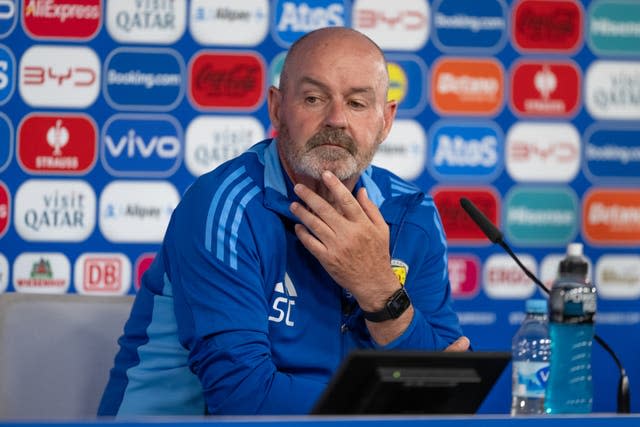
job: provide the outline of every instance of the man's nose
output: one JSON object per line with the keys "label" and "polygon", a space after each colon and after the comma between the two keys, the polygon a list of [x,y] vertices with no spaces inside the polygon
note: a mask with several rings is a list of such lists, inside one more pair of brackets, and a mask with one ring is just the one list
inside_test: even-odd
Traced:
{"label": "man's nose", "polygon": [[331,102],[328,106],[325,119],[325,125],[329,127],[342,128],[346,128],[347,124],[346,110],[344,105],[340,102]]}

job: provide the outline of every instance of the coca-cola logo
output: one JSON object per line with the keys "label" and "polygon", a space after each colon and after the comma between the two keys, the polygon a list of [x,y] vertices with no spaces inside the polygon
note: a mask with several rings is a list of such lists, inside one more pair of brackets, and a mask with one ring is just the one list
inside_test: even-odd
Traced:
{"label": "coca-cola logo", "polygon": [[524,50],[561,51],[575,50],[582,37],[582,11],[577,3],[569,1],[524,0],[519,3],[514,10],[513,30],[515,45]]}
{"label": "coca-cola logo", "polygon": [[257,55],[225,53],[204,53],[197,56],[190,65],[190,76],[189,93],[192,101],[198,107],[208,109],[236,109],[251,110],[259,107],[264,97],[265,77],[266,73],[264,63]]}

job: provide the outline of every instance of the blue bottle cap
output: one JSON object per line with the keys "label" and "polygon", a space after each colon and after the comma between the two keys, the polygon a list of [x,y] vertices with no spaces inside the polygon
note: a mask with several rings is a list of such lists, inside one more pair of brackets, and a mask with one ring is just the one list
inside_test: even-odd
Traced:
{"label": "blue bottle cap", "polygon": [[526,301],[525,305],[527,313],[546,314],[548,310],[547,305],[547,300],[543,299],[530,299]]}

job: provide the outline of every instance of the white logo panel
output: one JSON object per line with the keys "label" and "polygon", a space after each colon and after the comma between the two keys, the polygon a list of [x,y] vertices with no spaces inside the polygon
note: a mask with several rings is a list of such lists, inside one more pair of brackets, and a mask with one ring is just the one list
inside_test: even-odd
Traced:
{"label": "white logo panel", "polygon": [[84,253],[76,260],[74,270],[74,282],[76,290],[79,294],[112,295],[122,295],[127,294],[131,286],[131,263],[127,257],[121,253]]}
{"label": "white logo panel", "polygon": [[[496,254],[491,256],[484,262],[483,277],[484,289],[488,296],[494,299],[525,299],[531,297],[535,290],[535,285],[508,255]],[[526,254],[517,254],[521,261],[529,270],[535,274],[537,266],[535,259],[531,256]]]}
{"label": "white logo panel", "polygon": [[585,104],[588,111],[592,116],[598,119],[640,120],[640,98],[638,94],[640,90],[640,62],[606,61],[594,61],[587,70],[585,82]]}
{"label": "white logo panel", "polygon": [[514,180],[522,182],[569,182],[574,179],[580,169],[580,136],[574,126],[568,123],[542,123],[518,122],[510,128],[506,138],[506,169]]}
{"label": "white logo panel", "polygon": [[0,252],[0,293],[3,293],[7,289],[9,276],[9,266],[7,258],[2,254]]}
{"label": "white logo panel", "polygon": [[189,27],[192,35],[197,42],[204,45],[221,45],[254,46],[263,41],[267,34],[269,26],[269,5],[267,0],[192,0],[191,5]]}
{"label": "white logo panel", "polygon": [[62,294],[66,293],[70,284],[70,262],[64,254],[55,252],[47,253],[22,253],[14,260],[12,277],[14,289],[18,292],[29,293]]}
{"label": "white logo panel", "polygon": [[14,223],[17,232],[24,240],[33,241],[78,242],[83,241],[89,237],[95,227],[96,215],[96,197],[92,188],[87,182],[80,180],[58,180],[32,179],[24,182],[18,189],[15,196]]}
{"label": "white logo panel", "polygon": [[640,256],[636,255],[604,255],[597,261],[596,266],[595,275],[596,279],[595,283],[599,297],[609,299],[622,299],[637,300],[640,296]]}
{"label": "white logo panel", "polygon": [[190,173],[196,177],[214,169],[226,161],[238,156],[258,141],[265,139],[265,131],[259,120],[249,116],[240,117],[232,116],[223,117],[207,116],[198,116],[189,125],[186,132],[185,151],[185,163]]}
{"label": "white logo panel", "polygon": [[25,51],[20,61],[19,91],[26,103],[33,107],[57,107],[86,108],[93,104],[98,96],[100,88],[100,60],[94,51],[88,47],[70,46],[51,46],[35,45]]}
{"label": "white logo panel", "polygon": [[155,1],[108,0],[106,4],[106,24],[109,34],[117,41],[123,43],[147,43],[170,44],[176,42],[184,34],[186,26],[186,0]]}
{"label": "white logo panel", "polygon": [[353,9],[353,28],[362,32],[371,38],[383,49],[408,51],[422,49],[427,41],[430,28],[430,11],[429,2],[422,0],[408,0],[400,1],[378,0],[356,0]]}
{"label": "white logo panel", "polygon": [[396,120],[387,138],[379,147],[373,159],[373,164],[387,169],[404,179],[411,180],[419,176],[425,168],[427,147],[427,138],[424,130],[418,122],[413,120]]}
{"label": "white logo panel", "polygon": [[173,185],[167,182],[145,181],[113,181],[104,188],[99,201],[99,212],[100,217],[99,226],[102,233],[107,240],[114,242],[145,243],[160,243],[162,239],[171,215],[179,200],[179,194]]}

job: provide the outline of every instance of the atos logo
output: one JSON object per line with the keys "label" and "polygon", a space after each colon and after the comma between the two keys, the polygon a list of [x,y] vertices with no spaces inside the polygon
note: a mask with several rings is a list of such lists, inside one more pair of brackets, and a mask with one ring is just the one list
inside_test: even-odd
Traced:
{"label": "atos logo", "polygon": [[195,106],[202,109],[254,111],[262,104],[264,98],[266,81],[266,65],[258,53],[245,54],[229,52],[201,52],[194,57],[189,66],[189,93],[190,99]]}
{"label": "atos logo", "polygon": [[490,52],[496,52],[502,48],[507,38],[507,8],[503,0],[485,0],[481,2],[474,0],[461,0],[451,1],[437,0],[434,5],[434,42],[440,50],[447,51],[475,50]]}
{"label": "atos logo", "polygon": [[349,18],[348,14],[350,10],[349,1],[316,0],[312,2],[305,0],[276,0],[273,5],[273,16],[274,22],[272,26],[273,36],[276,41],[284,47],[288,47],[295,41],[303,35],[313,30],[324,27],[334,26],[338,27],[349,26]]}
{"label": "atos logo", "polygon": [[515,181],[542,182],[571,182],[576,176],[580,167],[580,154],[581,138],[575,127],[571,123],[539,122],[516,122],[507,133],[506,142],[506,169]]}
{"label": "atos logo", "polygon": [[159,0],[155,1],[149,0],[107,0],[106,5],[106,27],[112,38],[121,43],[139,43],[172,44],[179,40],[185,32],[187,0]]}
{"label": "atos logo", "polygon": [[399,2],[379,0],[369,1],[356,0],[353,9],[353,28],[362,32],[375,41],[384,50],[401,50],[406,51],[423,49],[428,39],[430,19],[430,8],[428,2],[421,0],[407,0]]}
{"label": "atos logo", "polygon": [[600,189],[592,190],[584,197],[582,213],[583,217],[583,231],[585,238],[593,244],[602,245],[611,245],[637,247],[640,237],[640,189]]}
{"label": "atos logo", "polygon": [[97,156],[97,132],[96,125],[88,115],[55,114],[47,114],[33,113],[24,118],[18,127],[17,150],[17,157],[21,167],[29,173],[62,174],[67,175],[87,173],[94,166]]}
{"label": "atos logo", "polygon": [[134,278],[134,285],[136,292],[140,290],[143,275],[149,268],[153,262],[155,258],[155,253],[145,253],[140,255],[137,259],[135,263]]}
{"label": "atos logo", "polygon": [[15,66],[16,62],[12,53],[6,46],[0,44],[0,105],[5,104],[11,97],[15,88]]}
{"label": "atos logo", "polygon": [[8,228],[10,219],[11,209],[11,196],[9,191],[5,184],[0,180],[0,239],[5,234]]}
{"label": "atos logo", "polygon": [[17,21],[17,15],[16,11],[17,5],[17,0],[0,0],[0,38],[1,38],[9,34],[14,28]]}
{"label": "atos logo", "polygon": [[[189,27],[192,35],[197,42],[204,45],[222,45],[255,46],[261,43],[267,35],[269,26],[269,0],[245,0],[241,2],[234,0],[192,0],[191,5]],[[215,31],[210,30],[215,27]]]}
{"label": "atos logo", "polygon": [[[521,300],[531,297],[535,291],[535,285],[518,266],[513,261],[509,255],[503,254],[495,254],[488,257],[485,261],[483,275],[484,290],[489,297],[493,299],[517,299]],[[537,267],[534,257],[528,254],[516,254],[522,263],[527,269],[535,274]]]}
{"label": "atos logo", "polygon": [[578,199],[574,191],[568,187],[524,187],[516,186],[511,189],[505,198],[505,230],[508,238],[516,244],[526,246],[564,246],[574,239],[578,230]]}
{"label": "atos logo", "polygon": [[640,73],[638,69],[639,62],[623,61],[593,61],[587,71],[585,81],[585,105],[588,111],[594,118],[604,120],[614,120],[618,119],[627,120],[640,120]]}
{"label": "atos logo", "polygon": [[438,187],[432,191],[434,201],[440,214],[447,239],[450,244],[491,244],[481,230],[473,221],[460,205],[460,198],[466,197],[480,209],[490,221],[500,228],[500,206],[498,194],[494,188],[488,187]]}
{"label": "atos logo", "polygon": [[640,55],[640,3],[627,0],[603,0],[590,4],[588,21],[589,29],[589,36],[588,41],[591,48],[597,55]]}
{"label": "atos logo", "polygon": [[441,114],[453,114],[482,115],[487,116],[496,114],[502,106],[504,93],[504,72],[500,63],[494,59],[446,58],[437,61],[433,68],[433,73],[431,89],[431,95],[434,108]]}
{"label": "atos logo", "polygon": [[501,172],[504,147],[504,139],[500,130],[496,125],[490,122],[478,123],[443,121],[434,126],[431,131],[429,140],[431,141],[428,158],[431,159],[429,166],[431,172],[438,180],[461,179],[469,179],[475,181],[490,181]]}
{"label": "atos logo", "polygon": [[128,293],[131,285],[131,264],[126,255],[119,253],[84,253],[76,260],[74,270],[74,281],[76,291],[80,294],[113,295],[123,295]]}
{"label": "atos logo", "polygon": [[469,299],[474,297],[479,293],[480,266],[480,262],[477,257],[469,255],[450,255],[448,257],[448,274],[453,298],[458,299]]}
{"label": "atos logo", "polygon": [[86,47],[68,47],[35,45],[26,50],[20,61],[20,68],[19,91],[26,103],[33,107],[59,107],[82,108],[90,106],[98,97],[100,86],[100,60],[94,51]]}
{"label": "atos logo", "polygon": [[427,86],[426,77],[428,73],[427,68],[422,59],[414,55],[407,55],[389,54],[387,57],[387,66],[389,77],[389,81],[388,100],[396,100],[399,104],[397,113],[399,117],[412,117],[422,112],[427,102]]}
{"label": "atos logo", "polygon": [[181,100],[184,94],[185,78],[184,64],[181,55],[171,49],[151,49],[119,48],[110,53],[105,61],[104,82],[104,91],[106,100],[115,108],[141,110],[147,111],[152,110],[167,111],[173,109]]}
{"label": "atos logo", "polygon": [[22,22],[26,32],[33,38],[48,39],[65,39],[86,40],[94,37],[100,27],[102,14],[102,0],[25,0],[22,16]]}
{"label": "atos logo", "polygon": [[11,160],[14,142],[13,141],[13,128],[11,122],[8,118],[4,113],[0,112],[0,172],[2,172],[9,164]]}
{"label": "atos logo", "polygon": [[182,143],[183,139],[181,128],[176,119],[171,116],[163,115],[115,115],[105,123],[101,140],[101,157],[104,168],[112,175],[122,177],[166,177],[172,175],[179,166],[182,159],[183,149]]}
{"label": "atos logo", "polygon": [[594,126],[588,129],[585,134],[584,155],[585,172],[592,181],[604,180],[631,182],[640,180],[640,147],[638,140],[640,129],[635,127],[625,127],[621,126],[611,127]]}
{"label": "atos logo", "polygon": [[583,12],[578,2],[569,0],[550,1],[546,0],[522,0],[513,9],[512,27],[513,40],[516,47],[526,52],[557,52],[568,53],[576,50],[582,41],[583,21]]}
{"label": "atos logo", "polygon": [[510,98],[512,108],[517,114],[529,116],[543,116],[566,117],[574,115],[579,105],[581,80],[578,66],[570,62],[547,62],[519,61],[513,68],[511,77]]}

